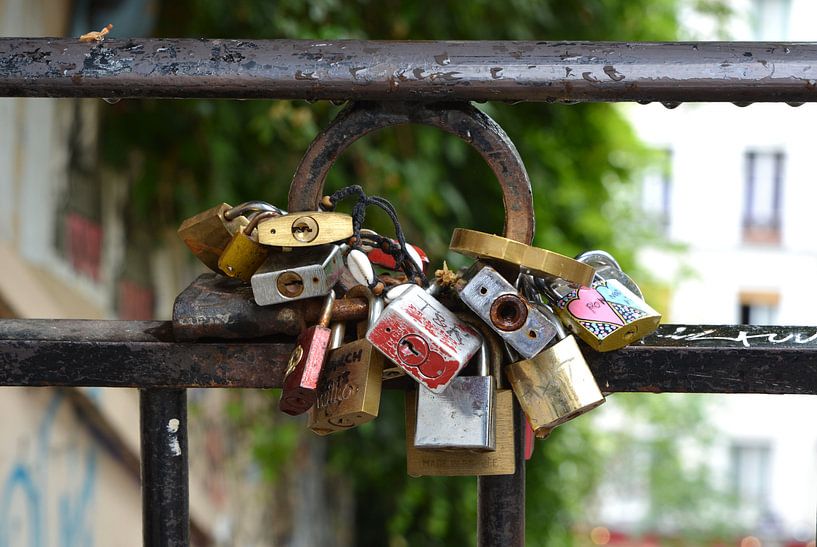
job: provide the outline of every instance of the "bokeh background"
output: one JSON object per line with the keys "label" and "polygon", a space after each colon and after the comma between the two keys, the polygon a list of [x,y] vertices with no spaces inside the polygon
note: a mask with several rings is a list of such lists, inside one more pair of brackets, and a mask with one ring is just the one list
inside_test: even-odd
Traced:
{"label": "bokeh background", "polygon": [[[609,249],[641,284],[651,304],[676,323],[814,324],[812,295],[802,287],[817,271],[811,207],[815,194],[809,142],[816,118],[814,107],[709,105],[507,104],[495,102],[477,105],[504,126],[526,163],[533,186],[537,219],[536,244],[570,255],[591,248]],[[181,220],[217,203],[262,199],[284,206],[291,175],[310,141],[342,106],[326,102],[278,101],[0,99],[0,317],[169,318],[174,297],[203,270],[174,234]],[[527,540],[529,545],[772,545],[813,547],[817,504],[817,431],[810,426],[817,407],[812,397],[616,395],[598,410],[563,426],[536,446],[527,477]],[[475,543],[476,493],[474,478],[407,478],[402,393],[385,392],[379,420],[345,434],[316,439],[301,420],[278,414],[276,391],[190,391],[191,522],[195,544],[227,546],[467,545]],[[456,39],[664,41],[687,39],[811,40],[817,8],[808,0],[631,0],[415,2],[259,0],[0,0],[0,36],[75,36],[114,23],[113,37]],[[141,545],[137,395],[130,390],[0,389],[0,547]],[[362,139],[347,151],[328,177],[330,190],[354,183],[394,201],[410,240],[424,247],[434,264],[462,265],[462,259],[446,253],[451,231],[457,225],[496,232],[503,223],[499,189],[489,169],[467,145],[430,127],[397,127]],[[374,227],[388,233],[387,218],[371,213]]]}

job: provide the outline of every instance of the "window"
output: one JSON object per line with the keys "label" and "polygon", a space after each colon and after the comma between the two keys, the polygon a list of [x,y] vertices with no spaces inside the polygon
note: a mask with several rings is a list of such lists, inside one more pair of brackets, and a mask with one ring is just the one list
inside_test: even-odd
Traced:
{"label": "window", "polygon": [[739,296],[739,320],[740,324],[749,325],[772,325],[777,324],[777,315],[780,297],[778,293],[770,292],[741,292]]}
{"label": "window", "polygon": [[672,154],[670,150],[662,150],[658,160],[653,167],[646,172],[642,185],[641,203],[644,213],[655,222],[663,233],[667,233],[670,221],[671,164]]}
{"label": "window", "polygon": [[765,510],[768,504],[769,493],[771,448],[767,443],[734,443],[731,447],[730,454],[733,490],[741,506],[751,507],[760,511]]}
{"label": "window", "polygon": [[751,151],[746,153],[746,179],[745,204],[743,226],[744,241],[754,243],[778,244],[780,240],[781,212],[781,198],[784,156],[783,152],[759,152]]}
{"label": "window", "polygon": [[783,41],[788,39],[790,4],[790,0],[753,0],[753,8],[752,27],[754,40],[761,41]]}

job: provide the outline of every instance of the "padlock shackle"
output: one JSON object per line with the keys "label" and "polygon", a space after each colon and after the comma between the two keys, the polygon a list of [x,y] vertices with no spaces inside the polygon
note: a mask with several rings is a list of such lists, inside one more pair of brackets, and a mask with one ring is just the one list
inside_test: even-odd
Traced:
{"label": "padlock shackle", "polygon": [[336,298],[334,289],[331,289],[325,298],[320,313],[318,320],[318,325],[325,327],[329,326],[331,320],[333,308]]}
{"label": "padlock shackle", "polygon": [[644,300],[643,294],[637,283],[624,272],[615,258],[609,253],[603,250],[592,250],[581,253],[574,258],[578,261],[582,262],[593,267],[596,272],[594,276],[594,281],[603,281],[609,277],[605,277],[605,271],[612,270],[612,277],[619,281],[639,298]]}
{"label": "padlock shackle", "polygon": [[270,218],[282,216],[280,209],[277,211],[258,211],[254,213],[250,216],[249,221],[247,225],[244,229],[244,234],[249,236],[257,227],[260,221]]}
{"label": "padlock shackle", "polygon": [[227,210],[223,214],[225,219],[229,221],[248,212],[262,212],[264,211],[277,212],[279,216],[287,213],[276,206],[264,201],[258,200],[253,200],[242,203]]}
{"label": "padlock shackle", "polygon": [[579,261],[594,267],[601,266],[608,266],[620,271],[622,270],[615,258],[609,253],[603,250],[592,250],[590,251],[586,251],[576,255],[575,260]]}
{"label": "padlock shackle", "polygon": [[535,223],[530,179],[517,149],[502,128],[492,119],[469,103],[428,104],[395,102],[353,102],[340,111],[333,121],[313,140],[296,170],[289,190],[288,207],[290,211],[317,210],[324,192],[324,185],[328,172],[341,153],[362,136],[383,128],[406,124],[419,124],[432,126],[457,136],[469,144],[485,159],[500,183],[505,210],[504,237],[530,245],[534,235]]}
{"label": "padlock shackle", "polygon": [[476,356],[477,362],[477,376],[490,376],[489,359],[489,353],[487,341],[483,338],[482,342]]}
{"label": "padlock shackle", "polygon": [[330,340],[328,348],[329,350],[336,349],[342,345],[345,335],[346,326],[345,322],[336,322],[332,324],[331,329]]}

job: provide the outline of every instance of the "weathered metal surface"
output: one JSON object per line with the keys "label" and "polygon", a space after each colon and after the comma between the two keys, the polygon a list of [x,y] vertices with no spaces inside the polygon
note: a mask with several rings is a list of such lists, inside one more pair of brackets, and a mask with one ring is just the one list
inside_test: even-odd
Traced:
{"label": "weathered metal surface", "polygon": [[143,542],[145,546],[189,547],[190,542],[188,460],[186,391],[181,389],[141,389],[140,394],[140,404],[142,496]]}
{"label": "weathered metal surface", "polygon": [[146,321],[19,320],[1,320],[0,325],[0,385],[42,386],[161,387],[280,387],[285,366],[292,348],[291,339],[275,342],[247,342],[187,343],[174,341],[170,322]]}
{"label": "weathered metal surface", "polygon": [[763,393],[780,394],[817,394],[817,327],[752,326],[742,325],[661,325],[656,332],[635,345],[607,353],[598,353],[583,347],[584,354],[603,392]]}
{"label": "weathered metal surface", "polygon": [[567,101],[731,101],[735,102],[776,101],[817,101],[817,43],[745,43],[739,42],[649,43],[481,41],[477,42],[314,40],[108,39],[101,43],[81,43],[75,38],[4,38],[0,40],[0,96],[101,97],[186,97],[432,101],[446,100]]}
{"label": "weathered metal surface", "polygon": [[514,441],[515,471],[514,475],[488,476],[477,476],[478,513],[477,518],[477,546],[482,547],[502,546],[515,547],[525,546],[525,416],[514,398]]}
{"label": "weathered metal surface", "polygon": [[404,124],[419,124],[432,126],[457,136],[467,142],[482,156],[496,176],[502,191],[505,214],[504,236],[528,244],[532,241],[535,225],[531,186],[527,172],[516,148],[504,130],[489,117],[471,105],[463,104],[428,105],[416,103],[398,103],[386,102],[376,103],[360,102],[349,105],[315,138],[299,164],[290,186],[288,206],[290,211],[315,210],[320,202],[326,177],[338,156],[360,137],[379,129]]}
{"label": "weathered metal surface", "polygon": [[[200,276],[176,297],[173,314],[173,335],[177,341],[187,341],[205,338],[237,339],[282,335],[295,336],[305,328],[308,323],[314,323],[318,318],[323,301],[322,297],[276,306],[260,306],[255,303],[250,285],[215,274],[207,273]],[[368,310],[368,301],[362,298],[346,298],[337,300],[333,307],[333,318],[339,321],[359,321],[366,318]]]}
{"label": "weathered metal surface", "polygon": [[[228,387],[261,388],[279,387],[293,346],[292,338],[275,338],[241,341],[173,342],[171,322],[146,321],[16,320],[0,320],[0,386],[48,386],[157,387]],[[655,333],[635,345],[607,353],[597,353],[583,346],[584,354],[603,392],[663,392],[817,394],[817,327],[663,325]],[[402,389],[414,383],[410,380],[385,382],[384,387]]]}

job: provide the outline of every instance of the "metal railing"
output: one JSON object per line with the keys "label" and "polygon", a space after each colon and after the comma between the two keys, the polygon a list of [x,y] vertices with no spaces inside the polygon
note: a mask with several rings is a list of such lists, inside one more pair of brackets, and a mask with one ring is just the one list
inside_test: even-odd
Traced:
{"label": "metal railing", "polygon": [[[782,102],[798,104],[817,100],[817,44],[773,43],[677,43],[673,44],[542,42],[392,42],[277,40],[264,41],[149,39],[107,40],[101,43],[79,43],[76,39],[0,38],[0,97],[183,97],[360,100],[414,102],[461,101],[662,101],[670,106],[683,101]],[[1,320],[0,325],[0,386],[91,386],[140,388],[143,513],[145,545],[188,545],[188,518],[186,387],[279,388],[291,347],[291,339],[195,341],[171,322],[45,320]],[[817,394],[817,327],[662,325],[655,334],[634,345],[612,353],[587,353],[587,359],[604,392],[788,393]],[[478,537],[480,545],[520,545],[524,543],[524,463],[521,456],[521,427],[517,427],[517,474],[479,479]]]}

